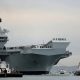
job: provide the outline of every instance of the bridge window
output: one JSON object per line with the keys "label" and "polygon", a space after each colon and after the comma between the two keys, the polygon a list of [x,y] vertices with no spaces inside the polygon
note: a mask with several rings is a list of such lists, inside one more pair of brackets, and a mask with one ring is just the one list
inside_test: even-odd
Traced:
{"label": "bridge window", "polygon": [[7,39],[7,37],[0,37],[0,39]]}

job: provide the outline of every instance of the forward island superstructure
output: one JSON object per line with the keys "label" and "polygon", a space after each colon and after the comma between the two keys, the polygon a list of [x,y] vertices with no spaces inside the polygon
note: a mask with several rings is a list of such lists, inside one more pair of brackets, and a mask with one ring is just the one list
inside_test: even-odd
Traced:
{"label": "forward island superstructure", "polygon": [[6,47],[5,45],[8,40],[8,36],[5,34],[9,31],[5,29],[2,30],[0,27],[0,57],[1,61],[5,61],[10,64],[10,67],[15,69],[15,70],[20,72],[24,74],[48,74],[53,65],[56,65],[59,61],[60,59],[64,58],[69,57],[72,53],[68,51],[66,51],[66,49],[70,42],[67,41],[66,38],[54,38],[45,44],[34,45],[28,46],[11,47]]}

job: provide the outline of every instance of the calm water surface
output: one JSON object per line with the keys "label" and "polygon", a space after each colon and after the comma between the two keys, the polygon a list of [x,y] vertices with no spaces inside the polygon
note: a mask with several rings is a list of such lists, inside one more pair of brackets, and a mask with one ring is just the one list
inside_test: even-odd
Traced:
{"label": "calm water surface", "polygon": [[0,80],[80,80],[80,76],[24,76],[21,78],[0,78]]}

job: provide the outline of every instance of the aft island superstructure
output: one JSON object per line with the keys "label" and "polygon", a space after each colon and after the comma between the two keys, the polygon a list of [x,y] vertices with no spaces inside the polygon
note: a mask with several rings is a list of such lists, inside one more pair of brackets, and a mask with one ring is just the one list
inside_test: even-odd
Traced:
{"label": "aft island superstructure", "polygon": [[72,53],[68,51],[66,51],[66,49],[70,42],[67,41],[66,38],[54,38],[45,44],[34,45],[28,46],[11,47],[6,47],[5,45],[8,40],[8,38],[6,34],[9,31],[5,29],[2,30],[0,27],[0,59],[3,61],[5,61],[10,64],[10,67],[13,68],[18,71],[24,74],[48,74],[53,65],[56,65],[59,61],[60,59],[64,58],[69,57]]}

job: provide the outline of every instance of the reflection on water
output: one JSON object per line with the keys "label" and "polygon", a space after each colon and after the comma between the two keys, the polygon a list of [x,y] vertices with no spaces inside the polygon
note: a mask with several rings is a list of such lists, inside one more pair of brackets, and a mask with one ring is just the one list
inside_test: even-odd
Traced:
{"label": "reflection on water", "polygon": [[80,76],[50,76],[42,75],[38,76],[30,75],[26,75],[28,76],[24,76],[21,78],[0,78],[0,80],[80,80]]}

